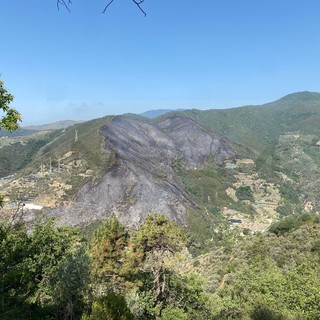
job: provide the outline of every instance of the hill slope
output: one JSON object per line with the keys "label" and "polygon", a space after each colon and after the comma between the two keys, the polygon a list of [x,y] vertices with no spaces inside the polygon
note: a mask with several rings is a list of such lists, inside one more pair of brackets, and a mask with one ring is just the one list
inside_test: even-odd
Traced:
{"label": "hill slope", "polygon": [[203,125],[224,136],[226,136],[234,141],[245,145],[261,153],[265,149],[276,143],[280,135],[289,132],[301,131],[301,133],[312,134],[319,134],[318,125],[320,118],[320,93],[304,92],[299,92],[288,95],[274,102],[259,106],[246,106],[238,108],[219,110],[209,110],[205,111],[195,110],[186,110],[181,113],[194,119]]}
{"label": "hill slope", "polygon": [[274,221],[291,213],[316,212],[320,209],[319,193],[320,138],[317,125],[320,119],[320,94],[305,92],[289,95],[277,101],[261,106],[250,106],[225,110],[189,110],[166,114],[154,120],[132,115],[102,118],[75,125],[64,130],[38,133],[41,137],[31,136],[12,144],[2,144],[0,150],[2,176],[18,173],[14,176],[0,180],[0,184],[11,206],[19,194],[29,201],[51,209],[51,214],[62,223],[73,224],[87,224],[114,214],[123,222],[129,225],[138,225],[147,213],[155,211],[162,212],[185,225],[192,226],[200,238],[208,243],[214,237],[219,238],[227,226],[235,233],[263,231]]}
{"label": "hill slope", "polygon": [[60,223],[76,224],[85,223],[114,214],[123,222],[129,225],[139,225],[149,212],[161,212],[185,225],[187,224],[187,213],[189,209],[195,208],[195,204],[188,195],[179,182],[174,171],[175,162],[180,161],[186,169],[191,168],[202,167],[213,155],[219,165],[225,160],[235,158],[235,152],[222,141],[210,134],[193,121],[189,119],[176,117],[170,118],[156,124],[152,124],[135,119],[124,117],[117,117],[100,129],[100,133],[105,137],[104,148],[113,152],[117,160],[112,169],[105,173],[100,181],[96,184],[89,183],[78,193],[75,205],[57,209],[51,214],[59,217]]}

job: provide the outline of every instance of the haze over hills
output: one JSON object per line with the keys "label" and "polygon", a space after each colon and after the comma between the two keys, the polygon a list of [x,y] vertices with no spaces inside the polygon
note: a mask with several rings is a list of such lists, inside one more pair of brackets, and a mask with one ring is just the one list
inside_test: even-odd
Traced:
{"label": "haze over hills", "polygon": [[15,174],[11,179],[1,179],[1,185],[11,203],[18,192],[34,203],[49,208],[48,212],[63,224],[88,224],[114,214],[123,222],[130,225],[140,224],[147,212],[161,212],[195,230],[200,226],[206,230],[202,235],[202,241],[215,230],[216,235],[227,226],[248,229],[252,232],[265,230],[271,222],[291,212],[319,211],[319,180],[320,150],[318,144],[320,140],[318,125],[320,118],[320,93],[301,92],[292,94],[262,106],[251,106],[222,110],[185,110],[163,114],[150,122],[139,117],[128,116],[107,117],[76,124],[65,129],[39,133],[23,140],[18,137],[9,142],[2,137],[0,159],[0,173],[2,177]]}
{"label": "haze over hills", "polygon": [[65,121],[57,121],[52,123],[40,125],[21,126],[20,128],[10,133],[4,130],[0,131],[0,137],[14,137],[31,135],[38,132],[43,131],[51,131],[55,130],[64,129],[73,125],[83,122],[84,121],[63,120]]}
{"label": "haze over hills", "polygon": [[164,114],[176,111],[182,111],[185,109],[159,109],[155,110],[149,110],[140,114],[142,116],[152,119],[156,118]]}
{"label": "haze over hills", "polygon": [[52,123],[40,125],[22,126],[22,129],[35,131],[39,131],[54,130],[64,129],[73,125],[83,122],[83,121],[64,120],[62,121],[57,121]]}
{"label": "haze over hills", "polygon": [[173,109],[159,109],[155,110],[149,110],[140,114],[141,115],[148,118],[153,119],[166,113],[168,113],[174,111]]}

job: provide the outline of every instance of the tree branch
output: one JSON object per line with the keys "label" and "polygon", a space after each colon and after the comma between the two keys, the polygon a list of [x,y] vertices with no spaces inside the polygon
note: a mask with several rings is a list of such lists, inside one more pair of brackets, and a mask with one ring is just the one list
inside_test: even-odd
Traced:
{"label": "tree branch", "polygon": [[114,0],[111,0],[106,6],[103,11],[103,13],[105,13],[108,7],[112,4]]}
{"label": "tree branch", "polygon": [[[139,10],[144,14],[145,17],[147,15],[145,11],[142,9],[141,4],[145,1],[143,0],[131,0],[138,6]],[[104,14],[108,8],[114,1],[115,0],[110,0],[108,4],[105,7],[103,11]]]}
{"label": "tree branch", "polygon": [[134,0],[132,0],[138,7],[140,10],[144,15],[145,17],[147,15],[145,11],[144,11],[140,5],[145,1],[143,0],[138,0],[140,1]]}
{"label": "tree branch", "polygon": [[[70,13],[71,13],[70,6],[72,4],[72,0],[57,0],[56,5],[57,5],[57,9],[60,10],[60,6],[62,6],[66,8],[69,12]],[[148,15],[146,13],[141,6],[141,4],[145,1],[143,0],[132,0],[133,2],[139,9],[144,15],[144,16]],[[103,13],[105,13],[108,8],[114,1],[115,0],[110,0],[107,4],[102,12]]]}
{"label": "tree branch", "polygon": [[71,12],[69,6],[70,4],[71,6],[72,2],[71,0],[67,0],[69,1],[67,2],[64,0],[57,0],[57,6],[58,10],[60,9],[60,5],[64,6],[69,12],[70,14]]}
{"label": "tree branch", "polygon": [[[57,0],[56,5],[57,3],[57,9],[60,10],[60,6],[62,6],[66,8],[69,12],[70,13],[71,13],[70,6],[72,4],[72,0]],[[132,0],[133,2],[139,9],[144,15],[144,16],[148,15],[146,13],[141,6],[141,4],[145,1],[143,0]],[[115,0],[110,0],[107,4],[102,12],[103,13],[105,13],[108,8],[114,1]]]}

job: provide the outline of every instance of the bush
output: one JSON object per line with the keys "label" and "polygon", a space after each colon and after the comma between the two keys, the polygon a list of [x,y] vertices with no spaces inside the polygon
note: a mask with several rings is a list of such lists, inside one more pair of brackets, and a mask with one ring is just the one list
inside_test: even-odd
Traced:
{"label": "bush", "polygon": [[320,240],[317,240],[314,244],[311,250],[314,252],[318,253],[319,255],[320,253]]}
{"label": "bush", "polygon": [[82,316],[81,320],[107,320],[105,319],[112,320],[130,320],[134,318],[127,306],[125,299],[121,296],[113,293],[109,293],[108,295],[94,302],[93,301],[91,314]]}
{"label": "bush", "polygon": [[188,316],[183,310],[179,308],[174,308],[171,307],[163,309],[161,318],[164,320],[188,320]]}
{"label": "bush", "polygon": [[250,187],[251,186],[240,186],[236,191],[236,196],[238,199],[239,200],[248,200],[252,202],[254,202],[254,199],[252,191]]}
{"label": "bush", "polygon": [[308,214],[304,214],[300,215],[291,215],[271,225],[269,229],[270,232],[275,234],[278,236],[292,231],[297,229],[300,226],[306,222],[312,219],[312,215]]}
{"label": "bush", "polygon": [[273,311],[268,308],[267,306],[262,306],[260,305],[255,307],[251,314],[251,319],[254,320],[284,320],[285,318],[281,315],[277,314]]}

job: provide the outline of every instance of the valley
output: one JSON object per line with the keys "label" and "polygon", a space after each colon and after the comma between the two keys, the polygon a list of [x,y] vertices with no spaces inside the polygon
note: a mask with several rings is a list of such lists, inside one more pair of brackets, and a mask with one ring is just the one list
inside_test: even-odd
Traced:
{"label": "valley", "polygon": [[[319,301],[319,195],[320,137],[314,122],[320,114],[320,94],[294,94],[267,105],[226,110],[185,110],[168,112],[153,120],[137,115],[110,116],[56,128],[46,126],[38,131],[28,129],[0,137],[0,188],[4,202],[0,212],[0,228],[2,255],[0,263],[0,288],[2,297],[18,315],[13,317],[8,308],[1,305],[6,319],[19,319],[20,315],[27,319],[46,314],[57,320],[56,309],[65,317],[70,309],[77,313],[75,319],[97,319],[99,312],[106,314],[121,312],[123,319],[244,319],[286,319],[317,319]],[[26,275],[15,284],[16,274]],[[16,305],[16,300],[23,301],[23,307]],[[13,292],[4,288],[17,288]]]}
{"label": "valley", "polygon": [[[316,212],[318,207],[318,167],[320,160],[317,132],[313,128],[316,102],[319,97],[314,94],[302,94],[302,103],[313,110],[308,115],[312,121],[300,116],[290,115],[290,112],[301,114],[298,95],[291,95],[276,102],[259,107],[246,107],[233,110],[192,111],[184,110],[171,112],[152,120],[137,116],[108,117],[63,127],[54,130],[48,126],[36,132],[31,130],[29,134],[2,137],[0,142],[3,171],[1,180],[1,189],[7,204],[2,210],[3,214],[22,199],[27,204],[34,204],[43,207],[38,213],[54,217],[59,224],[86,225],[115,214],[125,225],[138,226],[149,212],[161,212],[185,226],[193,228],[191,221],[197,221],[201,216],[208,220],[210,227],[207,234],[208,239],[212,237],[212,230],[223,230],[227,226],[241,234],[265,231],[270,224],[290,212]],[[292,127],[298,131],[288,132],[288,121],[280,123],[283,111],[288,111]],[[271,116],[265,117],[265,110],[275,113],[274,121],[279,121],[274,131]],[[14,163],[17,150],[23,154],[18,164],[7,167],[6,163]],[[269,121],[270,130],[264,123],[256,133],[257,123],[263,119],[265,123]],[[239,200],[236,194],[247,189],[252,195],[242,195]],[[25,215],[37,215],[36,210],[28,210],[26,206]],[[238,131],[230,128],[232,122],[237,123]],[[266,149],[266,142],[260,140],[270,141]]]}

